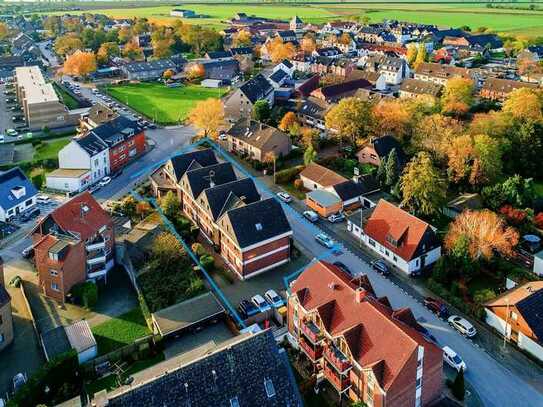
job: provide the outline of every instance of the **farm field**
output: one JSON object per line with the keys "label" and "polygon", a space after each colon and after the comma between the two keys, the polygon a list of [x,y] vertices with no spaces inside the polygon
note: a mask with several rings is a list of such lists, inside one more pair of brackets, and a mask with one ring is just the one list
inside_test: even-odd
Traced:
{"label": "farm field", "polygon": [[146,82],[137,84],[129,84],[109,87],[105,90],[113,97],[144,115],[160,124],[171,124],[178,123],[184,120],[189,112],[195,105],[198,101],[210,98],[219,98],[226,93],[225,89],[204,88],[200,86],[192,85],[175,88],[169,88],[160,83],[155,82],[153,83]]}
{"label": "farm field", "polygon": [[[183,19],[187,23],[200,24],[217,28],[226,27],[225,20],[230,18],[237,12],[243,12],[269,18],[288,19],[295,13],[306,22],[321,23],[340,18],[359,16],[368,16],[371,22],[379,22],[385,19],[396,19],[424,23],[429,23],[444,27],[455,27],[465,25],[475,28],[485,26],[497,32],[517,34],[524,34],[532,36],[543,35],[543,10],[533,11],[517,9],[491,9],[482,4],[466,3],[452,4],[442,4],[400,3],[395,4],[374,2],[363,4],[346,3],[309,4],[305,6],[281,4],[252,5],[204,4],[185,4],[186,8],[193,10],[197,13],[209,16],[209,18]],[[91,12],[101,13],[114,17],[147,17],[152,21],[170,23],[177,19],[168,15],[173,7],[164,5],[153,7],[96,9]]]}

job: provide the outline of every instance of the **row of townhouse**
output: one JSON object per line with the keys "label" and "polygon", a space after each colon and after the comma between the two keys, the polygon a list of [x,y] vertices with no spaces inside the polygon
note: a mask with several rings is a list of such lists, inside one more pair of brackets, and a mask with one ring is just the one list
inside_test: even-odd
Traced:
{"label": "row of townhouse", "polygon": [[218,250],[227,264],[240,279],[245,279],[282,265],[290,260],[292,230],[279,202],[272,198],[262,199],[253,181],[247,178],[239,179],[230,163],[219,162],[211,148],[191,152],[171,158],[166,164],[155,171],[151,176],[151,185],[156,196],[160,198],[170,191],[174,192],[180,200],[183,214],[199,226],[203,236]]}
{"label": "row of townhouse", "polygon": [[326,380],[338,393],[340,398],[363,403],[368,406],[383,407],[427,406],[437,402],[442,396],[443,369],[442,364],[442,350],[422,334],[422,330],[409,308],[393,309],[387,297],[377,297],[367,276],[350,277],[333,264],[320,260],[306,268],[290,285],[288,304],[288,335],[317,372],[317,380]]}
{"label": "row of townhouse", "polygon": [[105,176],[119,171],[132,160],[144,153],[146,148],[145,133],[143,128],[135,121],[122,116],[117,116],[111,120],[103,123],[73,138],[69,144],[59,151],[59,168],[46,176],[46,188],[58,191],[73,193],[82,191],[101,180]]}
{"label": "row of townhouse", "polygon": [[68,201],[44,217],[39,220],[32,232],[35,266],[38,274],[40,291],[45,295],[62,303],[74,285],[89,280],[107,279],[108,271],[114,267],[114,252],[115,238],[113,222],[109,215],[92,196],[89,192],[84,192]]}

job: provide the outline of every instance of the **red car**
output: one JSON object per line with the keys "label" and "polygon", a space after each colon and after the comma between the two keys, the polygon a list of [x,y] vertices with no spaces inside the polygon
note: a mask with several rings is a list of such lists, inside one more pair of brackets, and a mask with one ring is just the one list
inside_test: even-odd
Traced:
{"label": "red car", "polygon": [[424,298],[424,305],[431,311],[442,318],[446,318],[449,316],[449,312],[445,304],[441,301],[437,299],[429,297]]}

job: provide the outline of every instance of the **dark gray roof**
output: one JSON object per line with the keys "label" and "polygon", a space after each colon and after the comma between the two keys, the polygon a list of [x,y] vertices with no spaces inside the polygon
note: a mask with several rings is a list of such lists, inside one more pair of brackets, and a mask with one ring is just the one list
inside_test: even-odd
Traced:
{"label": "dark gray roof", "polygon": [[107,149],[108,145],[100,138],[91,132],[83,137],[74,138],[74,141],[90,155],[91,157]]}
{"label": "dark gray roof", "polygon": [[212,182],[215,185],[221,185],[236,180],[236,176],[231,163],[219,163],[214,165],[204,167],[193,170],[189,170],[185,173],[194,198],[197,198],[201,192],[210,187]]}
{"label": "dark gray roof", "polygon": [[131,120],[126,117],[121,115],[92,129],[90,133],[91,133],[97,136],[102,140],[110,147],[114,146],[141,132],[144,129],[138,125],[137,121]]}
{"label": "dark gray roof", "polygon": [[269,79],[276,83],[280,83],[283,80],[288,77],[288,74],[284,71],[281,69],[279,69],[273,73],[269,76]]}
{"label": "dark gray roof", "polygon": [[130,73],[139,73],[149,71],[156,71],[158,70],[165,71],[169,69],[176,69],[176,64],[170,59],[163,59],[159,60],[145,62],[134,62],[124,65],[123,68]]}
{"label": "dark gray roof", "polygon": [[[236,406],[245,407],[261,406],[280,407],[301,407],[303,404],[287,358],[284,350],[279,350],[271,332],[267,330],[247,337],[243,336],[212,353],[159,376],[148,382],[111,398],[108,405],[112,407],[138,406],[143,407],[169,407],[178,406],[207,407],[211,406],[230,407]],[[268,396],[265,385],[272,391]]]}
{"label": "dark gray roof", "polygon": [[543,341],[543,289],[541,289],[523,299],[516,304],[517,308],[526,322],[540,341]]}
{"label": "dark gray roof", "polygon": [[241,92],[250,100],[253,104],[260,99],[263,99],[273,91],[273,87],[269,81],[260,73],[253,78],[248,81],[240,87]]}
{"label": "dark gray roof", "polygon": [[0,307],[2,307],[5,305],[9,302],[10,302],[11,298],[9,294],[3,284],[5,283],[2,281],[0,281]]}
{"label": "dark gray roof", "polygon": [[210,188],[207,188],[204,192],[207,198],[208,204],[214,221],[217,220],[223,212],[227,201],[232,194],[239,199],[244,197],[243,201],[246,205],[260,200],[260,196],[252,179],[248,178],[243,179],[234,181]]}
{"label": "dark gray roof", "polygon": [[402,148],[398,141],[392,136],[385,136],[374,139],[373,146],[376,152],[380,158],[384,158],[388,156],[393,149],[395,149],[398,157],[398,163],[401,168],[404,166],[407,160],[404,153]]}
{"label": "dark gray roof", "polygon": [[324,48],[321,48],[316,50],[316,53],[320,56],[332,56],[341,54],[342,52],[339,48],[335,47],[328,47]]}
{"label": "dark gray roof", "polygon": [[232,56],[232,53],[229,51],[208,51],[206,55],[211,59],[227,58]]}
{"label": "dark gray roof", "polygon": [[289,67],[289,69],[293,67],[293,65],[289,60],[285,59],[282,62],[282,64],[286,66],[288,69]]}
{"label": "dark gray roof", "polygon": [[282,38],[296,37],[296,33],[292,30],[285,30],[281,31],[278,31],[277,34],[279,36]]}
{"label": "dark gray roof", "polygon": [[59,326],[41,334],[41,337],[47,360],[51,360],[60,355],[72,349],[65,330],[63,326]]}
{"label": "dark gray roof", "polygon": [[176,178],[179,181],[184,174],[192,163],[195,162],[204,167],[212,165],[219,163],[218,162],[214,153],[212,149],[205,149],[203,150],[197,150],[180,155],[174,156],[170,159],[173,167]]}
{"label": "dark gray roof", "polygon": [[374,183],[366,182],[360,182],[358,183],[351,180],[346,181],[332,186],[342,201],[347,201],[356,197],[359,197],[370,192],[374,191],[379,188]]}
{"label": "dark gray roof", "polygon": [[233,55],[251,55],[253,52],[253,47],[238,47],[236,48],[231,48],[230,51]]}
{"label": "dark gray roof", "polygon": [[244,248],[271,238],[291,231],[291,228],[280,203],[273,198],[255,202],[245,206],[228,211],[226,215],[229,219],[233,229],[233,232],[240,248]]}
{"label": "dark gray roof", "polygon": [[503,42],[497,35],[493,34],[480,34],[476,35],[470,35],[466,37],[471,46],[483,48],[489,45],[491,49],[501,48],[503,46]]}
{"label": "dark gray roof", "polygon": [[206,62],[203,63],[205,74],[206,79],[229,80],[233,79],[239,72],[239,61],[235,60],[229,60]]}
{"label": "dark gray roof", "polygon": [[306,115],[310,117],[319,119],[323,119],[330,106],[328,103],[316,98],[310,97],[303,101],[298,112],[300,114]]}
{"label": "dark gray roof", "polygon": [[[37,194],[37,190],[30,180],[26,176],[19,167],[0,173],[0,205],[5,211],[31,198]],[[22,194],[22,188],[24,188],[24,194]]]}

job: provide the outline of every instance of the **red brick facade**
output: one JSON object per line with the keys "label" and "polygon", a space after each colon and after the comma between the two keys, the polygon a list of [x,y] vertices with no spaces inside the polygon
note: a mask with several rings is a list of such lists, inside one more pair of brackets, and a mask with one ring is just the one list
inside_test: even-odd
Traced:
{"label": "red brick facade", "polygon": [[130,137],[118,144],[109,148],[110,168],[110,172],[113,173],[120,169],[133,159],[144,153],[145,149],[145,135],[143,131]]}

